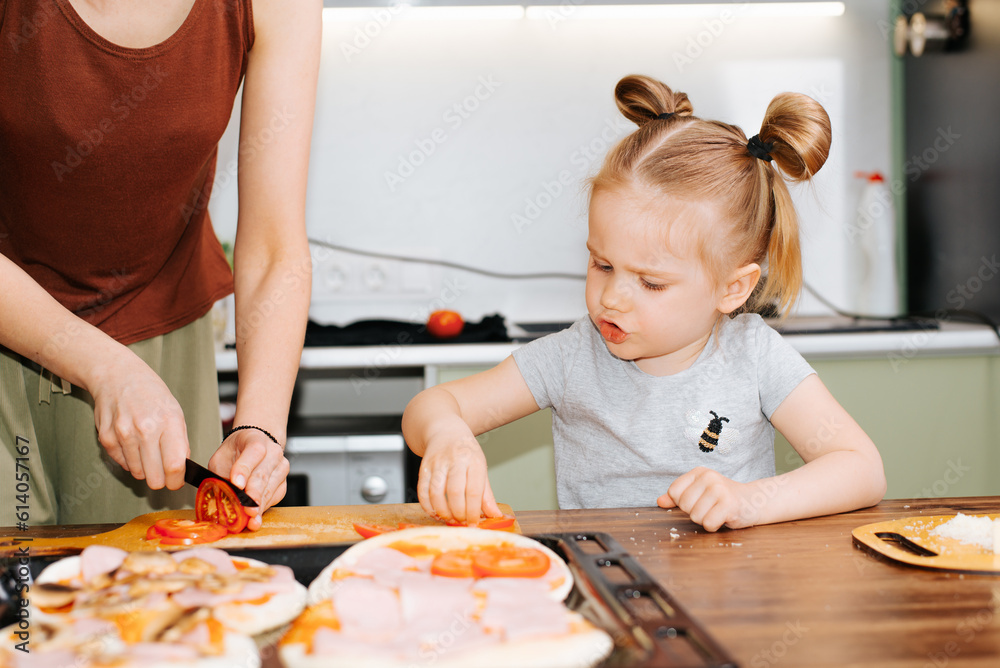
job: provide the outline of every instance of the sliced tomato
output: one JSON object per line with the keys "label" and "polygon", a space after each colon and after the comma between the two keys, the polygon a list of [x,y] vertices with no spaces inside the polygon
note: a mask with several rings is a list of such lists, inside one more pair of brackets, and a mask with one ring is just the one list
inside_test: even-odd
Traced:
{"label": "sliced tomato", "polygon": [[473,557],[473,572],[480,577],[520,577],[524,578],[541,577],[549,570],[549,557],[543,552],[534,548],[519,547],[506,545],[480,550]]}
{"label": "sliced tomato", "polygon": [[412,528],[416,528],[428,526],[432,525],[425,525],[413,523],[404,522],[400,522],[396,528],[400,530]]}
{"label": "sliced tomato", "polygon": [[249,517],[233,491],[226,483],[219,479],[209,478],[200,483],[196,496],[195,507],[196,518],[200,521],[211,522],[221,526],[231,533],[239,533],[246,527]]}
{"label": "sliced tomato", "polygon": [[511,516],[504,516],[496,518],[484,518],[479,521],[478,527],[484,529],[513,531],[515,518]]}
{"label": "sliced tomato", "polygon": [[431,564],[431,573],[438,576],[460,578],[472,578],[477,577],[473,568],[473,559],[475,551],[471,550],[449,550],[435,557]]}
{"label": "sliced tomato", "polygon": [[188,545],[200,543],[214,542],[228,535],[228,531],[222,526],[209,522],[180,519],[162,519],[155,522],[147,531],[146,540],[157,540],[166,545]]}
{"label": "sliced tomato", "polygon": [[396,530],[396,528],[386,525],[363,523],[354,523],[353,526],[354,530],[364,538],[367,538]]}

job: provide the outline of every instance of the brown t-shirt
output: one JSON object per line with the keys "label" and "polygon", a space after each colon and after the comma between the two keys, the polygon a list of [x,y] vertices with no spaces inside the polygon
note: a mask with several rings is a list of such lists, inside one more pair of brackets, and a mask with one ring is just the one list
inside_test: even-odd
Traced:
{"label": "brown t-shirt", "polygon": [[[107,41],[87,26],[67,0],[0,0],[0,252],[16,263],[67,308],[125,344],[170,332],[203,316],[217,300],[233,292],[232,275],[210,221],[207,204],[216,176],[217,143],[226,129],[254,38],[250,0],[196,0],[186,20],[170,38],[150,48],[124,48]],[[219,186],[236,187],[233,176],[220,173]]]}

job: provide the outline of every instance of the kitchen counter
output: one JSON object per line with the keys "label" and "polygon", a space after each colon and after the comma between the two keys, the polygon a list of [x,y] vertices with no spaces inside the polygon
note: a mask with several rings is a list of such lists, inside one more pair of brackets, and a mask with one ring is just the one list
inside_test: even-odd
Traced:
{"label": "kitchen counter", "polygon": [[[809,360],[828,359],[895,358],[906,360],[923,356],[936,356],[1000,354],[1000,344],[995,333],[987,326],[953,322],[942,322],[939,329],[920,329],[854,332],[839,331],[850,319],[831,318],[792,318],[785,322],[785,327],[809,333],[786,335],[793,347]],[[522,343],[391,345],[304,348],[301,358],[301,369],[353,369],[376,370],[407,367],[464,366],[493,366],[509,356]],[[216,353],[217,370],[227,372],[237,370],[235,350],[224,350]]]}
{"label": "kitchen counter", "polygon": [[[706,533],[679,511],[654,508],[517,512],[518,519],[525,534],[584,531],[611,533],[744,668],[826,666],[869,666],[879,668],[997,666],[1000,651],[1000,576],[961,574],[906,567],[875,556],[852,545],[851,529],[874,522],[920,515],[1000,513],[1000,496],[885,501],[875,507],[845,514],[740,530]],[[24,535],[70,535],[111,528],[110,526],[38,527]]]}

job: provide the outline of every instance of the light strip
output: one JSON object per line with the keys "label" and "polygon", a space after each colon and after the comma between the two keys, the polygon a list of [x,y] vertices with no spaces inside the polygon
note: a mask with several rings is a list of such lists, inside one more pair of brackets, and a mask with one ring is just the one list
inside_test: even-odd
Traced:
{"label": "light strip", "polygon": [[702,18],[718,17],[727,12],[737,17],[775,18],[790,17],[841,17],[845,11],[845,2],[764,2],[685,4],[613,5],[586,5],[581,3],[566,2],[556,5],[485,5],[413,6],[406,4],[397,4],[381,7],[327,7],[323,10],[324,18],[352,22],[368,21],[381,15],[390,15],[401,20],[445,21],[450,20],[516,20],[526,17],[530,19],[549,19],[554,11],[567,18],[596,19]]}
{"label": "light strip", "polygon": [[762,3],[746,2],[738,3],[636,5],[579,5],[571,4],[549,5],[531,5],[526,8],[526,16],[530,19],[548,19],[555,11],[568,18],[597,19],[701,18],[720,17],[725,11],[736,17],[824,17],[843,16],[845,9],[844,2],[786,2]]}
{"label": "light strip", "polygon": [[525,7],[520,5],[503,5],[469,6],[462,5],[446,6],[414,6],[402,4],[383,7],[327,7],[323,9],[324,19],[354,22],[360,22],[376,19],[381,15],[392,16],[393,20],[420,21],[480,20],[519,20],[525,18]]}

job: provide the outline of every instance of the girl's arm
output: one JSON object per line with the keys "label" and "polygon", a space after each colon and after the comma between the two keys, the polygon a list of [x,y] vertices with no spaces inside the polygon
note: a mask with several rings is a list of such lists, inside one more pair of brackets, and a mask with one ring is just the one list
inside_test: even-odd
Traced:
{"label": "girl's arm", "polygon": [[95,421],[100,442],[110,457],[137,479],[145,480],[151,489],[178,489],[184,485],[184,461],[190,451],[181,407],[157,374],[128,348],[70,312],[11,260],[0,254],[0,344],[20,354],[92,395],[95,403]]}
{"label": "girl's arm", "polygon": [[886,492],[886,482],[881,458],[873,442],[835,399],[816,375],[810,375],[797,386],[773,413],[771,422],[786,438],[805,461],[804,466],[785,474],[748,483],[737,483],[714,471],[700,467],[680,476],[658,500],[658,505],[666,507],[678,506],[709,531],[715,531],[723,525],[739,528],[849,511],[878,503]]}
{"label": "girl's arm", "polygon": [[402,423],[404,438],[413,452],[422,457],[417,488],[419,501],[426,512],[441,518],[475,523],[482,514],[494,517],[502,515],[489,486],[485,456],[475,436],[535,412],[539,408],[512,357],[508,357],[496,367],[475,375],[429,388],[417,395],[406,407]]}
{"label": "girl's arm", "polygon": [[[305,202],[308,162],[320,53],[322,0],[298,0],[291,2],[256,0],[253,7],[256,38],[249,55],[242,102],[238,171],[239,191],[239,216],[234,251],[234,270],[239,387],[234,425],[254,425],[270,432],[280,444],[285,443],[290,399],[299,364],[310,298],[311,262],[305,228]],[[209,468],[230,479],[260,503],[261,512],[284,497],[289,466],[281,448],[260,431],[250,429],[233,432],[210,460]],[[260,513],[249,521],[250,529],[260,528]]]}

